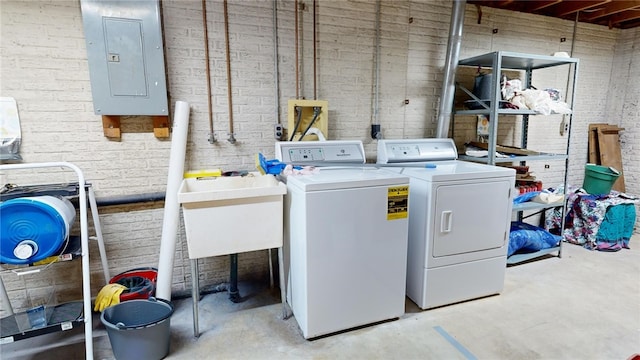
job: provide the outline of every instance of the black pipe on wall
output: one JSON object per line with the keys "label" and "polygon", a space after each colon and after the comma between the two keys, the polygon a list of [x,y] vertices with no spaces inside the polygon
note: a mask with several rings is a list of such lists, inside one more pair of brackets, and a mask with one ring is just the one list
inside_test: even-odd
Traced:
{"label": "black pipe on wall", "polygon": [[129,195],[108,197],[104,198],[96,198],[96,204],[98,207],[135,204],[148,202],[165,201],[165,192],[156,192],[154,193],[146,193]]}

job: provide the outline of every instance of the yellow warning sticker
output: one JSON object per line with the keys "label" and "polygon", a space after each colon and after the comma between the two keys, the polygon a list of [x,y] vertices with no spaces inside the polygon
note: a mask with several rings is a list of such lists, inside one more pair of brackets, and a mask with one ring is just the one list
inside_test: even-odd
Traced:
{"label": "yellow warning sticker", "polygon": [[408,216],[408,202],[409,186],[398,186],[394,187],[388,187],[388,199],[387,220],[393,220],[407,218]]}

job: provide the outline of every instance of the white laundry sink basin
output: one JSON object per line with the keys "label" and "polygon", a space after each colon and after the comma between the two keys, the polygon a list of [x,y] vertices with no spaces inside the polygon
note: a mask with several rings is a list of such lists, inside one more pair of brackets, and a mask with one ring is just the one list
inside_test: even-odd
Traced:
{"label": "white laundry sink basin", "polygon": [[247,176],[239,177],[191,178],[184,179],[178,192],[178,199],[182,206],[189,254],[189,258],[193,259],[265,249],[282,247],[283,237],[283,197],[287,190],[285,185],[271,175],[262,175],[258,173],[251,173]]}

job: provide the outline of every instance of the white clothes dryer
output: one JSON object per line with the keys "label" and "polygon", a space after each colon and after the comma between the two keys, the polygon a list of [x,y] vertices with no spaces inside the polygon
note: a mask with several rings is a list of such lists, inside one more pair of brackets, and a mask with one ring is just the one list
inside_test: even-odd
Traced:
{"label": "white clothes dryer", "polygon": [[378,140],[377,165],[390,171],[410,177],[408,266],[407,271],[407,294],[422,310],[500,293],[504,287],[504,282],[512,206],[512,192],[515,182],[515,170],[508,168],[457,160],[457,150],[452,139],[426,139]]}
{"label": "white clothes dryer", "polygon": [[281,142],[276,144],[276,157],[283,162],[299,165],[339,164],[344,166],[320,167],[318,172],[310,175],[290,175],[285,178],[288,190],[284,200],[285,212],[285,233],[284,242],[285,276],[287,280],[287,301],[304,337],[308,339],[378,322],[397,318],[404,314],[407,252],[409,178],[370,166],[365,166],[365,154],[361,141],[326,141],[322,142]]}

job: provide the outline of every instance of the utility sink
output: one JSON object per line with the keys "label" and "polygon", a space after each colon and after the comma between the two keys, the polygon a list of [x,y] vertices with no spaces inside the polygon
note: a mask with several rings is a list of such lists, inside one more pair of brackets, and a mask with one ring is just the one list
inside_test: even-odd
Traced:
{"label": "utility sink", "polygon": [[189,258],[193,259],[281,247],[283,242],[283,197],[287,190],[286,185],[279,181],[272,175],[262,175],[253,171],[246,176],[201,178],[188,178],[183,180],[178,192],[178,201],[182,204]]}

